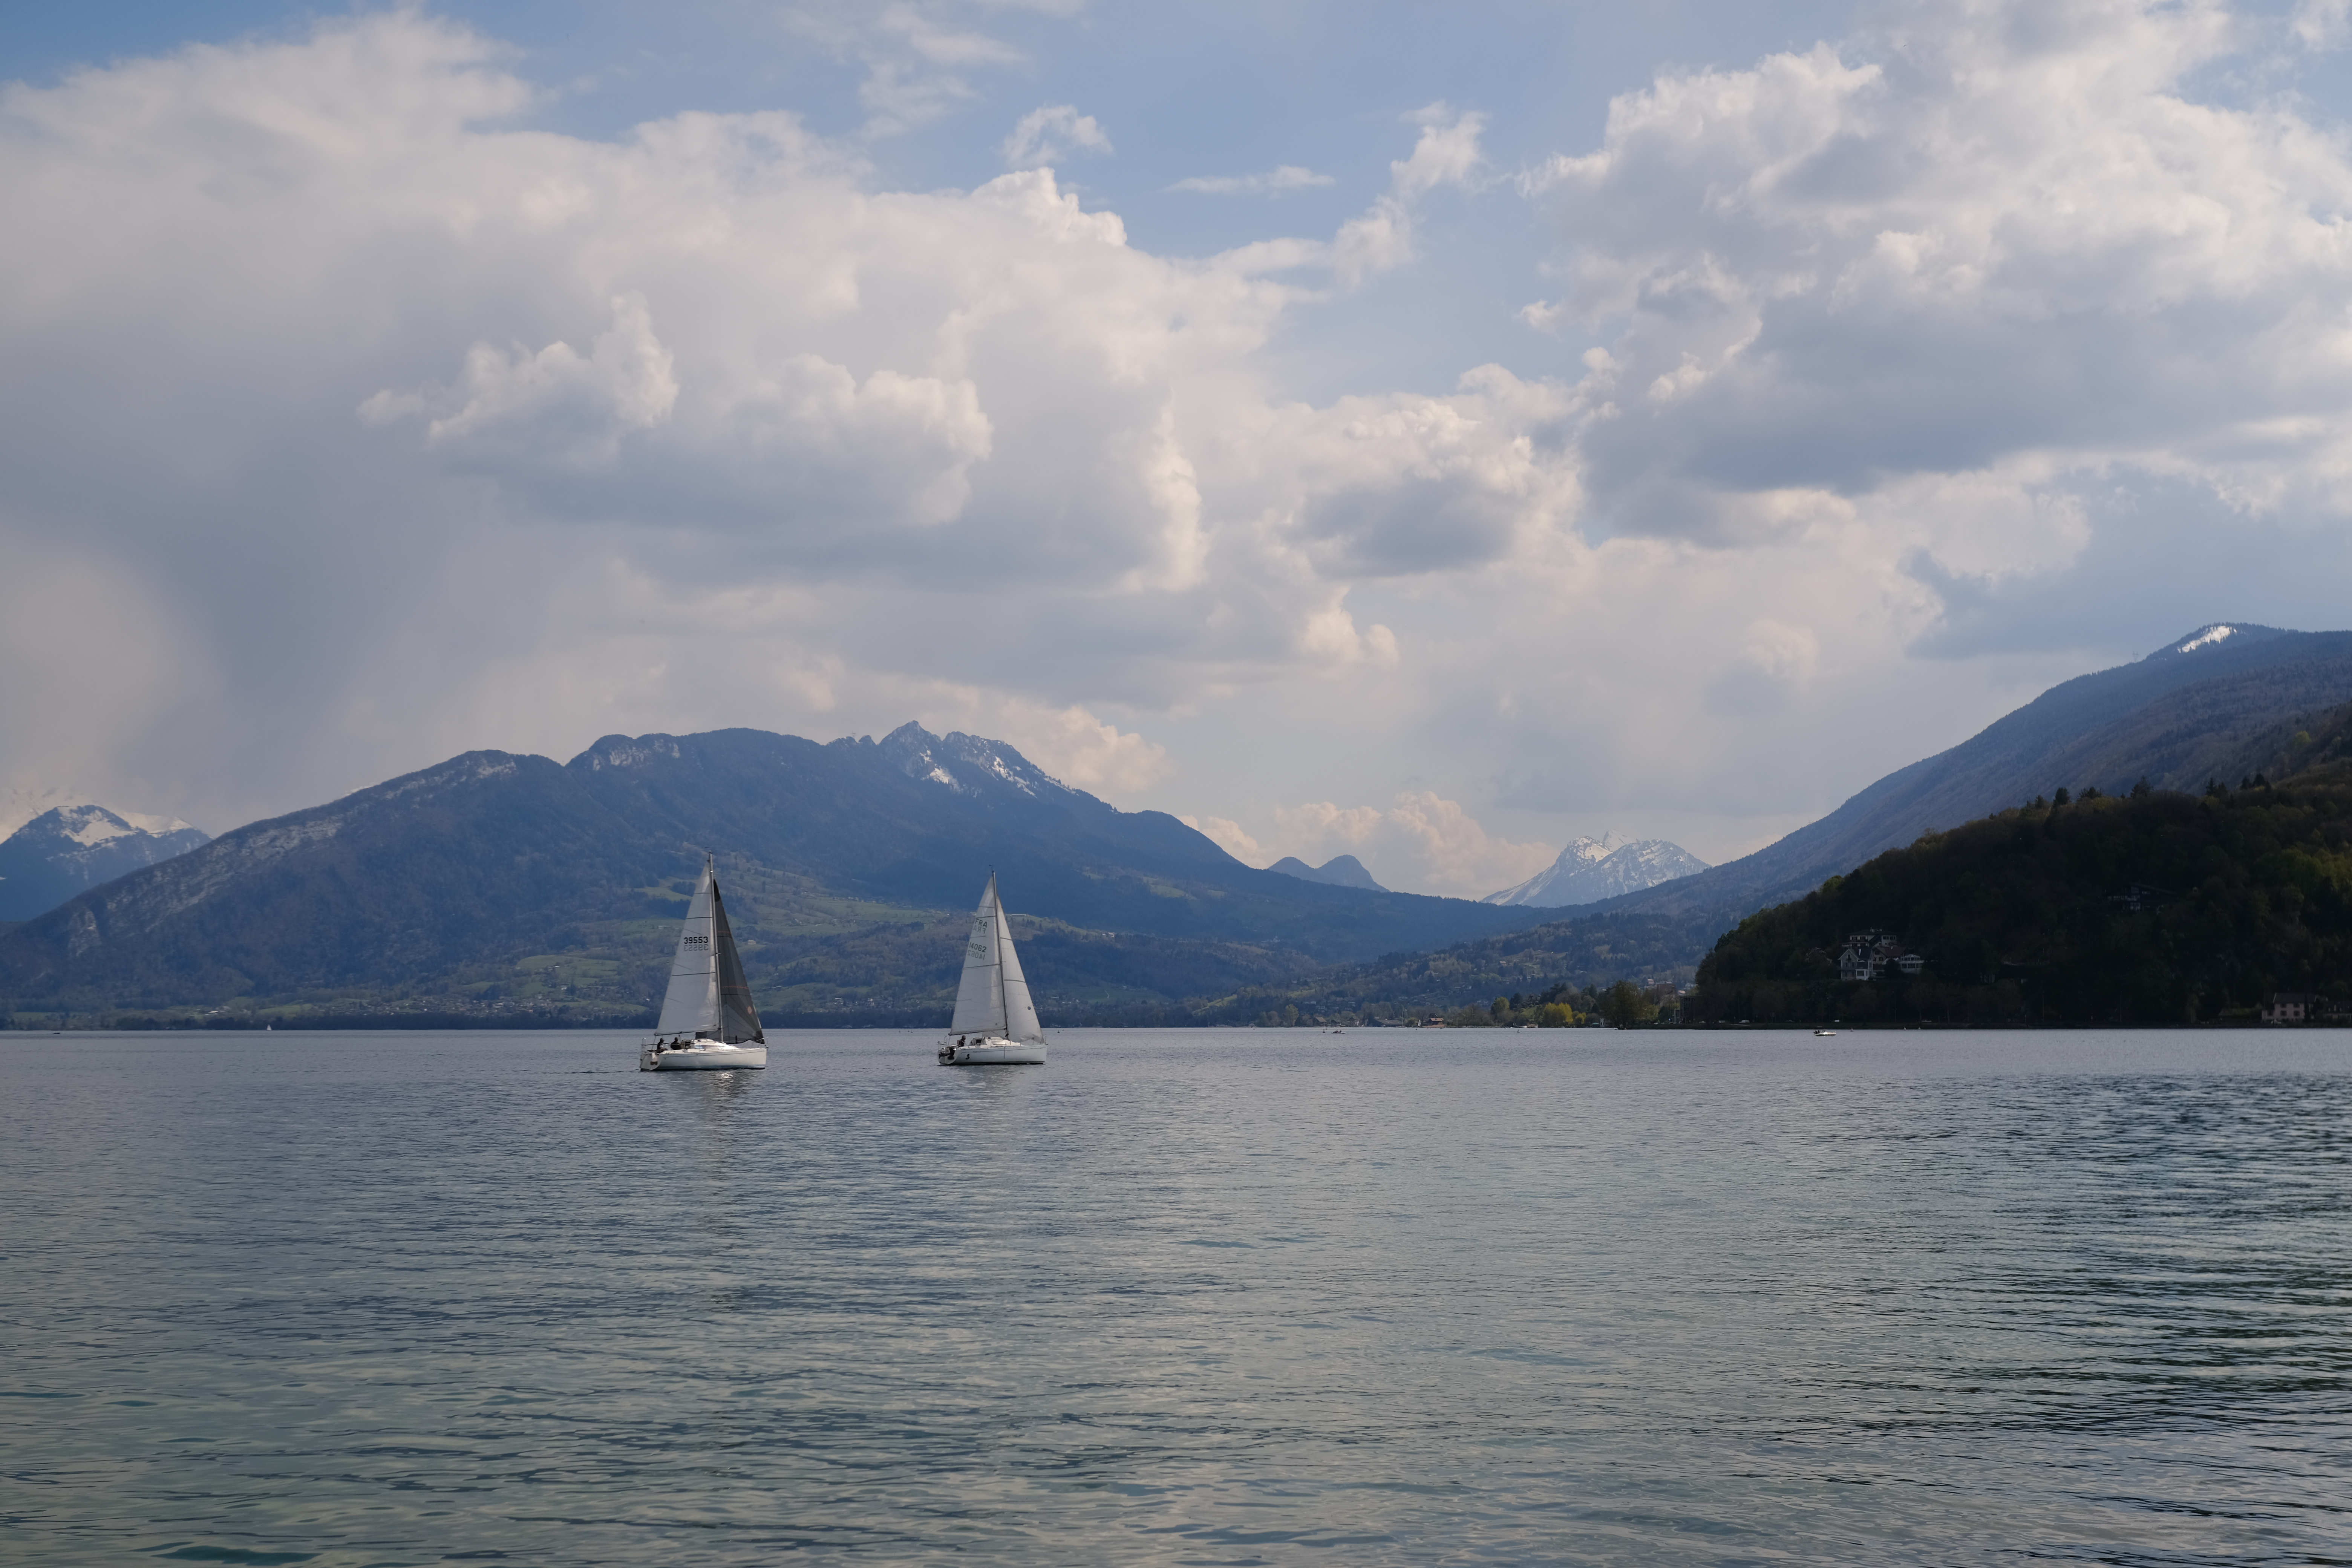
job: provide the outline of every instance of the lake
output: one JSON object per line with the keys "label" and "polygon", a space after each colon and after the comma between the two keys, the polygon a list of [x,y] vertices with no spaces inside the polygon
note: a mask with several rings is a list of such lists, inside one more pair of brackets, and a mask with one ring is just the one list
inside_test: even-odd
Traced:
{"label": "lake", "polygon": [[926,1032],[777,1033],[766,1073],[640,1075],[628,1034],[0,1035],[0,1556],[14,1563],[628,1564],[963,1561],[1016,1563],[2314,1563],[2352,1560],[2352,1032],[2151,1031],[2040,1033],[1058,1031],[1045,1068],[941,1069]]}

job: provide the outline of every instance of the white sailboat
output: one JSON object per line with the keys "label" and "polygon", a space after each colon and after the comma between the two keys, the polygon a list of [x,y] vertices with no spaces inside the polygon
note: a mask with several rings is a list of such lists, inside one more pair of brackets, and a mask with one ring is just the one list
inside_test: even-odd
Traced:
{"label": "white sailboat", "polygon": [[949,1038],[942,1039],[937,1055],[943,1065],[1044,1065],[1048,1050],[1012,940],[992,870],[973,921]]}
{"label": "white sailboat", "polygon": [[706,855],[706,864],[688,909],[656,1030],[657,1039],[641,1050],[640,1070],[765,1068],[767,1055],[763,1035],[717,884],[714,859]]}

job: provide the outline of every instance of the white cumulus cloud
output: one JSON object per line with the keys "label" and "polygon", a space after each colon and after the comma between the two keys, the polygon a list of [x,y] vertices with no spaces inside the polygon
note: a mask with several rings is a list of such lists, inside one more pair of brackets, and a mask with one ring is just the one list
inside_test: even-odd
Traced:
{"label": "white cumulus cloud", "polygon": [[1539,843],[1516,843],[1491,834],[1458,803],[1428,790],[1401,791],[1387,808],[1318,802],[1275,809],[1272,840],[1262,846],[1229,823],[1218,840],[1238,856],[1237,841],[1267,861],[1289,854],[1316,866],[1340,853],[1354,854],[1384,886],[1475,899],[1521,881],[1554,861],[1559,848]]}
{"label": "white cumulus cloud", "polygon": [[[2192,543],[2216,516],[2342,512],[2351,500],[2342,416],[2351,397],[2352,170],[2340,140],[2282,107],[2231,108],[2197,100],[2189,79],[2241,46],[2247,35],[2223,5],[1980,0],[1962,6],[1895,5],[1856,44],[1772,57],[1749,68],[1669,76],[1615,102],[1599,150],[1553,160],[1528,184],[1558,214],[1568,246],[1565,293],[1528,312],[1537,323],[1604,337],[1579,388],[1580,469],[1594,527],[1714,543],[1785,538],[1807,518],[1846,510],[1916,551],[1927,582],[2090,570],[2095,534]],[[2039,519],[2043,534],[1990,552],[1977,531],[2002,515]],[[2121,484],[2169,497],[2105,507]]]}
{"label": "white cumulus cloud", "polygon": [[1065,162],[1074,152],[1109,153],[1115,149],[1094,117],[1080,114],[1073,105],[1042,106],[1021,118],[1000,149],[1006,166],[1016,169],[1038,168]]}
{"label": "white cumulus cloud", "polygon": [[[1310,406],[1274,397],[1253,357],[1314,291],[1270,278],[1252,256],[1189,260],[1149,255],[1040,167],[945,192],[878,189],[862,155],[783,113],[676,115],[608,142],[511,128],[533,89],[499,71],[495,44],[404,10],[323,25],[307,40],[200,49],[7,92],[0,114],[0,196],[18,216],[0,237],[0,352],[10,363],[0,531],[53,553],[58,574],[118,581],[121,603],[161,595],[152,669],[118,683],[167,702],[198,679],[236,703],[140,730],[155,757],[300,746],[303,763],[266,784],[290,805],[472,743],[567,750],[612,729],[894,722],[950,690],[1068,776],[1131,796],[1169,773],[1158,744],[1094,715],[1165,710],[1251,683],[1395,671],[1410,641],[1347,597],[1366,578],[1486,561],[1566,521],[1573,484],[1561,452],[1526,426],[1556,415],[1559,387],[1483,371],[1446,395],[1386,394]],[[1391,195],[1406,203],[1474,163],[1475,123],[1456,116],[1423,124]],[[1108,140],[1084,115],[1048,109],[1015,142],[1016,160]],[[995,56],[914,25],[889,34],[924,59],[966,66]],[[92,443],[138,450],[138,463],[92,462]],[[236,803],[194,798],[189,809],[233,821]],[[16,742],[64,751],[54,724]]]}
{"label": "white cumulus cloud", "polygon": [[1415,208],[1423,198],[1441,185],[1472,185],[1484,158],[1479,144],[1486,116],[1473,112],[1455,113],[1441,103],[1431,105],[1411,118],[1422,127],[1412,154],[1391,164],[1391,190],[1364,213],[1343,226],[1333,244],[1333,265],[1339,282],[1349,287],[1412,261],[1415,255]]}
{"label": "white cumulus cloud", "polygon": [[[863,92],[866,124],[829,138],[790,112],[673,114],[604,140],[530,127],[541,93],[496,42],[410,9],[325,23],[303,39],[187,49],[0,93],[0,643],[47,682],[78,603],[120,605],[114,635],[12,709],[0,778],[72,778],[212,826],[313,801],[475,744],[568,752],[600,732],[747,723],[823,735],[923,721],[1000,735],[1120,804],[1181,806],[1235,845],[1318,859],[1358,847],[1390,884],[1477,895],[1523,879],[1553,841],[1606,822],[1724,859],[2085,667],[2221,617],[2327,625],[2352,587],[2352,157],[2297,100],[2243,89],[2336,37],[2337,5],[2252,18],[2211,0],[1984,0],[1878,7],[1850,39],[1654,79],[1616,100],[1601,134],[1505,185],[1486,163],[1487,120],[1441,106],[1363,132],[1386,187],[1337,232],[1265,236],[1210,255],[1167,254],[1043,165],[1109,144],[1058,79],[999,177],[903,189],[876,171],[881,142],[1029,72],[1002,7],[807,3],[786,24]],[[1494,292],[1445,226],[1524,198],[1555,220],[1559,249],[1523,340],[1407,376],[1301,328],[1338,321],[1454,341]],[[1252,816],[1250,800],[1370,800],[1290,827]],[[1286,165],[1199,194],[1274,193],[1323,179]]]}
{"label": "white cumulus cloud", "polygon": [[1334,184],[1334,178],[1297,165],[1281,165],[1265,173],[1236,176],[1190,176],[1172,183],[1168,190],[1212,195],[1267,195]]}

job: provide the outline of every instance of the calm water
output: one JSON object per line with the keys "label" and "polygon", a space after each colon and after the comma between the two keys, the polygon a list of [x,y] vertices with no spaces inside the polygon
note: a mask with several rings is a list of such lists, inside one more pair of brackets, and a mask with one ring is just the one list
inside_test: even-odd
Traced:
{"label": "calm water", "polygon": [[17,1563],[703,1563],[963,1559],[1010,1563],[2252,1563],[2352,1562],[2352,1034],[1744,1035],[1066,1032],[1045,1069],[940,1069],[926,1035],[873,1031],[780,1037],[766,1074],[639,1075],[630,1037],[585,1034],[0,1037],[0,1556]]}

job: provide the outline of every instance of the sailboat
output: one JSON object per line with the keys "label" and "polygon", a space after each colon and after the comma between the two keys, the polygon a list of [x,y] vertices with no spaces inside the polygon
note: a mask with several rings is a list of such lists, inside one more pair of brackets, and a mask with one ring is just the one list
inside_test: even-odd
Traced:
{"label": "sailboat", "polygon": [[939,1046],[938,1058],[944,1065],[1044,1065],[1047,1060],[1047,1045],[1013,946],[992,870],[973,921],[950,1034]]}
{"label": "sailboat", "polygon": [[767,1055],[763,1035],[718,887],[714,858],[708,854],[681,931],[656,1030],[657,1039],[641,1050],[640,1070],[765,1068]]}

